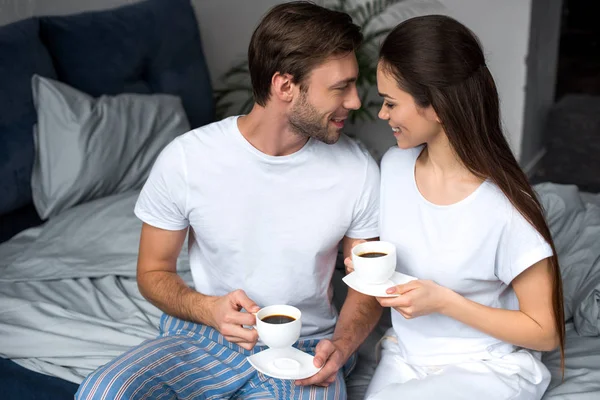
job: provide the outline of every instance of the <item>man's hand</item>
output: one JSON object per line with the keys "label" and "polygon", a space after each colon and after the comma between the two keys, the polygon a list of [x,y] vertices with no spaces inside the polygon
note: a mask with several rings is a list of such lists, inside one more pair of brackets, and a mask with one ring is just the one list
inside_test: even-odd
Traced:
{"label": "man's hand", "polygon": [[318,373],[311,377],[303,380],[296,381],[295,385],[309,385],[328,386],[335,381],[337,373],[344,365],[349,357],[339,344],[339,342],[322,339],[317,345],[315,350],[314,365],[318,368],[323,367]]}
{"label": "man's hand", "polygon": [[[252,329],[244,328],[243,325],[250,326],[254,326],[256,322],[256,318],[254,314],[261,308],[249,298],[243,290],[236,290],[226,295],[218,297],[211,297],[209,301],[210,313],[210,319],[207,323],[213,327],[223,335],[225,339],[232,343],[236,343],[241,347],[247,350],[251,350],[257,342],[258,336],[256,329]],[[242,308],[248,312],[240,312]]]}

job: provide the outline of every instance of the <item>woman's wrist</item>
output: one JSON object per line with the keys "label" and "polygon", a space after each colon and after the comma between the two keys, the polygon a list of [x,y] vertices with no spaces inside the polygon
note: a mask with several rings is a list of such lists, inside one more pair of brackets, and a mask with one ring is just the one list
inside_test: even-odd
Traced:
{"label": "woman's wrist", "polygon": [[448,316],[454,312],[460,305],[460,301],[462,297],[457,293],[450,289],[445,287],[441,287],[442,293],[442,299],[440,303],[438,313]]}

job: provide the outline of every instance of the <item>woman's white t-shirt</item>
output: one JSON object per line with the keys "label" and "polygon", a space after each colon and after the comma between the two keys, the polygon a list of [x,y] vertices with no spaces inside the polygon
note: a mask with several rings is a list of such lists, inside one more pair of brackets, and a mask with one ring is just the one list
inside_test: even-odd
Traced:
{"label": "woman's white t-shirt", "polygon": [[[517,298],[510,284],[513,279],[533,264],[552,255],[551,247],[537,231],[519,212],[497,186],[488,180],[482,183],[471,195],[453,205],[441,206],[427,201],[418,190],[415,180],[415,164],[423,146],[407,150],[392,148],[386,154],[381,163],[380,223],[381,239],[395,244],[397,248],[397,271],[425,280],[431,280],[485,306],[515,310],[519,307]],[[407,320],[392,308],[392,323],[399,342],[400,351],[407,362],[416,365],[441,365],[472,359],[483,359],[513,351],[514,347],[454,319],[436,313]]]}

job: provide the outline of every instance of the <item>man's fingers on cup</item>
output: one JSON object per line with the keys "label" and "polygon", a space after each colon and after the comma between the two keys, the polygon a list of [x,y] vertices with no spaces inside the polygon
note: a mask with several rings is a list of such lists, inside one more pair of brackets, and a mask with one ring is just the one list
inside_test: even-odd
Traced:
{"label": "man's fingers on cup", "polygon": [[232,292],[234,302],[242,308],[248,311],[250,313],[257,312],[261,309],[256,303],[249,298],[243,290],[239,289]]}
{"label": "man's fingers on cup", "polygon": [[224,337],[228,342],[240,345],[247,342],[244,341],[244,339],[238,337],[232,336],[224,336]]}
{"label": "man's fingers on cup", "polygon": [[246,350],[252,350],[254,348],[255,344],[256,343],[241,342],[237,344]]}
{"label": "man's fingers on cup", "polygon": [[223,332],[220,333],[226,336],[238,338],[242,341],[251,343],[255,343],[258,339],[258,332],[254,329],[247,329],[240,326],[234,325],[228,325],[223,328]]}
{"label": "man's fingers on cup", "polygon": [[248,326],[252,326],[256,324],[256,319],[255,315],[244,312],[232,311],[228,313],[223,317],[223,322],[228,325],[235,325],[240,326],[244,325]]}
{"label": "man's fingers on cup", "polygon": [[237,345],[247,350],[252,350],[257,342],[248,342],[241,338],[232,336],[224,336],[225,339],[229,342]]}

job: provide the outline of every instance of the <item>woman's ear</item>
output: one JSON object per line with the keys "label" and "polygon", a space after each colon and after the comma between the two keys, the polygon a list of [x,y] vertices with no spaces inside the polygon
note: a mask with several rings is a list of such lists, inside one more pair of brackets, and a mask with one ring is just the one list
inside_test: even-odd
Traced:
{"label": "woman's ear", "polygon": [[425,115],[426,119],[430,121],[434,121],[440,124],[441,124],[441,120],[440,119],[433,107],[434,106],[429,105],[425,110]]}
{"label": "woman's ear", "polygon": [[271,85],[272,92],[275,97],[284,102],[289,102],[293,101],[295,85],[293,81],[293,77],[289,74],[282,74],[278,72],[273,75]]}

